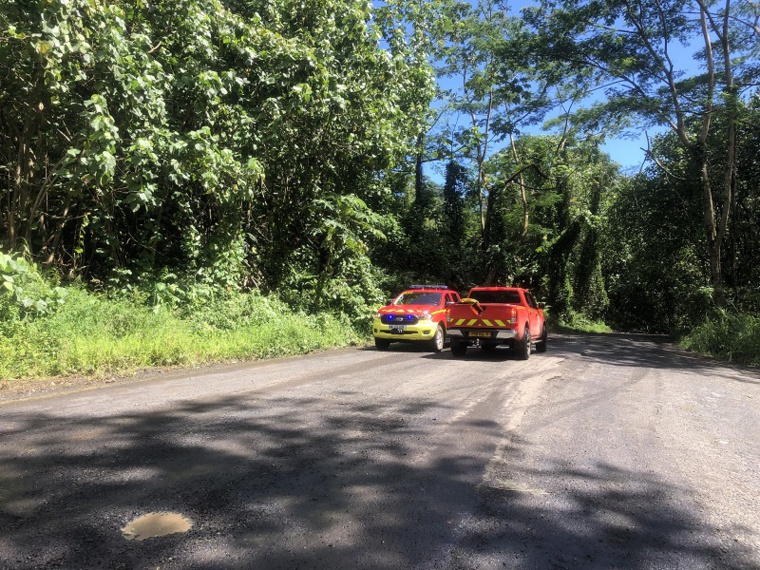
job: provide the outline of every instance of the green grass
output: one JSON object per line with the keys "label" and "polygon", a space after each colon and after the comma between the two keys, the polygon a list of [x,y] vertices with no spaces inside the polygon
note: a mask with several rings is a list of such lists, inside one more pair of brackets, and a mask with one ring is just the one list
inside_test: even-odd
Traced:
{"label": "green grass", "polygon": [[0,338],[0,379],[29,378],[76,374],[103,375],[156,366],[189,365],[234,360],[253,359],[300,354],[317,350],[360,343],[365,339],[344,320],[329,314],[310,315],[294,312],[278,301],[254,293],[242,294],[192,307],[184,307],[177,310],[152,309],[134,301],[108,299],[73,287],[69,292],[65,303],[52,314],[31,319],[2,323]]}
{"label": "green grass", "polygon": [[689,350],[726,361],[740,363],[755,366],[760,366],[760,318],[751,314],[736,312],[720,311],[715,316],[709,317],[702,323],[681,339],[681,345]]}
{"label": "green grass", "polygon": [[579,332],[600,334],[603,333],[613,333],[612,329],[602,321],[594,321],[590,320],[584,316],[577,313],[566,319],[554,319],[550,316],[547,320],[547,324],[552,332],[565,333]]}

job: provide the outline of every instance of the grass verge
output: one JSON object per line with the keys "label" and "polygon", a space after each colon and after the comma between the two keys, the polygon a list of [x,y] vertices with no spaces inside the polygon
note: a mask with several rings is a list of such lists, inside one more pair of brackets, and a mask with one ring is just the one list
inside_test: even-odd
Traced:
{"label": "grass verge", "polygon": [[254,293],[241,294],[225,299],[205,302],[202,306],[177,309],[152,309],[135,301],[110,299],[72,287],[67,295],[66,302],[52,313],[32,319],[20,319],[0,324],[0,377],[3,381],[77,374],[98,375],[128,372],[145,367],[200,364],[241,359],[253,359],[300,354],[312,351],[360,343],[365,339],[347,321],[330,314],[308,315],[293,311],[277,300]]}
{"label": "grass verge", "polygon": [[577,332],[602,334],[615,332],[607,325],[601,321],[592,321],[583,316],[578,314],[574,314],[570,318],[562,319],[552,318],[551,315],[547,317],[547,323],[549,328],[552,332],[563,333],[570,333]]}
{"label": "grass verge", "polygon": [[726,361],[755,366],[760,366],[760,318],[754,315],[736,312],[720,311],[714,316],[706,318],[704,322],[695,328],[680,340],[680,344],[686,349]]}

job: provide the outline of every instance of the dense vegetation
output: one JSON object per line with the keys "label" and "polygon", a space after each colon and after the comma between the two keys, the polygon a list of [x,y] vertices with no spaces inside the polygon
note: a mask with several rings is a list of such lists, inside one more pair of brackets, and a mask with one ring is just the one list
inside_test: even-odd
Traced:
{"label": "dense vegetation", "polygon": [[118,298],[105,298],[90,293],[79,287],[51,290],[34,270],[22,261],[14,263],[19,303],[7,297],[0,299],[0,379],[80,373],[109,373],[157,365],[193,365],[205,362],[291,355],[317,349],[329,348],[359,341],[346,319],[323,313],[308,316],[309,327],[304,326],[307,318],[270,298],[265,298],[255,292],[185,304],[178,310],[147,306],[148,299],[131,295]]}
{"label": "dense vegetation", "polygon": [[[676,333],[697,350],[756,364],[760,291],[760,200],[757,6],[747,1],[722,6],[698,0],[546,0],[517,14],[500,0],[392,0],[372,3],[343,0],[179,0],[155,3],[91,0],[0,0],[0,368],[0,378],[287,353],[355,341],[364,334],[372,309],[409,281],[437,281],[461,288],[478,283],[527,285],[546,301],[556,322],[579,325],[604,322],[619,329]],[[637,174],[625,173],[599,149],[607,137],[654,128],[645,164]],[[688,47],[695,57],[671,58]]]}

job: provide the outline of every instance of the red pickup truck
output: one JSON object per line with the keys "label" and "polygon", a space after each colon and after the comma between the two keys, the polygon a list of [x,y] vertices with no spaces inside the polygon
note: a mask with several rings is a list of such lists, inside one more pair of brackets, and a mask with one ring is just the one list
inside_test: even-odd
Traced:
{"label": "red pickup truck", "polygon": [[477,345],[486,351],[502,344],[507,345],[514,349],[519,359],[528,359],[534,346],[537,352],[545,352],[547,347],[547,330],[543,311],[528,290],[515,287],[475,287],[470,290],[469,294],[458,303],[450,307],[447,318],[451,352],[456,358],[464,355],[468,346]]}

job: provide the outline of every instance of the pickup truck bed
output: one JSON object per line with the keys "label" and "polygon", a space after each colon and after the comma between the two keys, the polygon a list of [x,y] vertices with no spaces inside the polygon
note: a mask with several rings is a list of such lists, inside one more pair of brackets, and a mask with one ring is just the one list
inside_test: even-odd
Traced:
{"label": "pickup truck bed", "polygon": [[521,359],[528,359],[534,346],[537,352],[545,352],[547,345],[547,334],[544,313],[527,290],[513,287],[477,287],[472,289],[467,296],[458,303],[450,307],[448,318],[448,333],[451,343],[451,351],[454,356],[463,356],[469,346],[478,346],[484,350],[490,350],[499,345],[507,345],[513,349]]}

